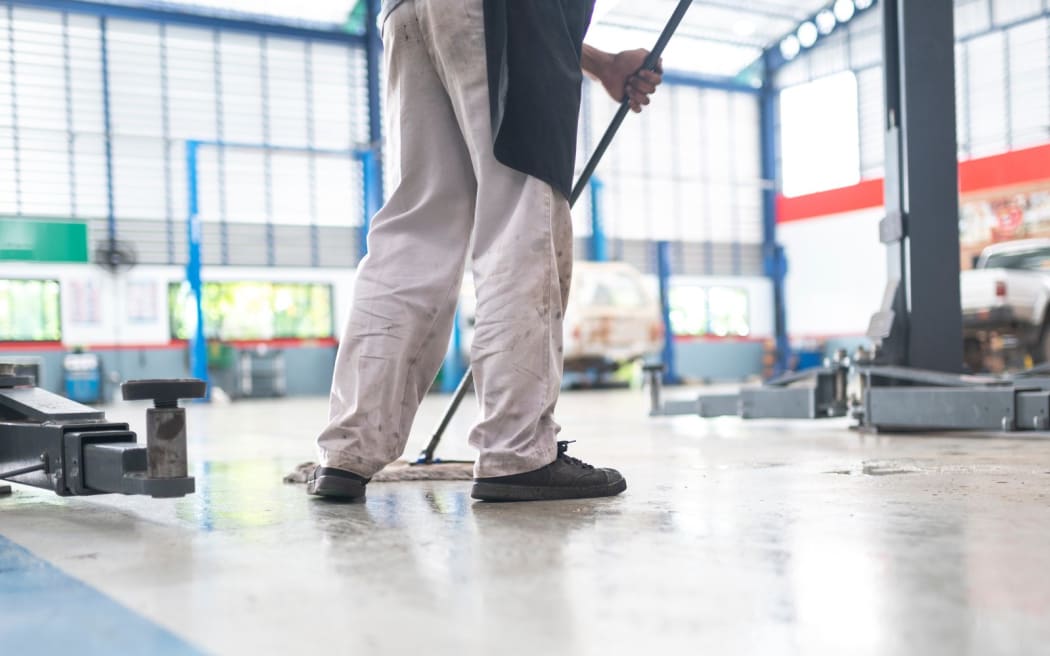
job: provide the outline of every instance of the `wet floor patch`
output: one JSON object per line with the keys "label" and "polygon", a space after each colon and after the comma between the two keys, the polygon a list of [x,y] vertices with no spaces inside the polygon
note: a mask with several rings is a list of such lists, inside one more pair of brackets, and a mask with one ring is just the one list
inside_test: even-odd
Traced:
{"label": "wet floor patch", "polygon": [[824,473],[840,475],[861,476],[885,476],[921,473],[923,469],[913,464],[889,461],[866,461],[861,463],[859,467],[829,471]]}

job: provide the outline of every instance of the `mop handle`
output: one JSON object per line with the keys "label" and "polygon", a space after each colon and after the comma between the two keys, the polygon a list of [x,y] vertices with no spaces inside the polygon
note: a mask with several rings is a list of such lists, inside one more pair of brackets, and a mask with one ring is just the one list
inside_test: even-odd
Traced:
{"label": "mop handle", "polygon": [[[630,110],[630,101],[626,93],[615,115],[581,173],[577,182],[574,186],[570,198],[570,206],[574,205],[583,192],[598,165]],[[639,71],[645,70],[652,71],[657,68],[663,51],[691,4],[691,0],[681,0]]]}
{"label": "mop handle", "polygon": [[[579,178],[573,188],[569,199],[570,207],[574,206],[586,187],[598,165],[630,110],[630,101],[625,91],[625,96],[612,120],[581,173]],[[455,391],[446,410],[427,447],[420,455],[417,464],[431,464],[434,460],[434,453],[446,429],[466,394],[472,379],[472,369],[468,367]],[[674,12],[639,70],[655,70],[666,46],[692,3],[692,0],[680,0]]]}

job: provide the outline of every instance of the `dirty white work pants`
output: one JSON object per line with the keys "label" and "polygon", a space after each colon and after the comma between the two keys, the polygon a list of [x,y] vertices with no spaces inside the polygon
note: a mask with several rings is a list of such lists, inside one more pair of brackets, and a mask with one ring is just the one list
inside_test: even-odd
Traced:
{"label": "dirty white work pants", "polygon": [[567,200],[546,183],[498,163],[493,156],[483,21],[482,0],[408,0],[392,12],[382,28],[388,77],[388,153],[399,154],[400,176],[387,204],[374,218],[368,237],[368,254],[359,265],[350,317],[337,356],[330,405],[330,422],[318,438],[321,463],[369,477],[402,455],[417,407],[437,374],[449,342],[455,310],[473,230],[472,267],[477,293],[476,326],[470,355],[482,414],[469,439],[480,452],[474,474],[479,477],[503,476],[537,469],[555,460],[558,427],[552,416],[562,376],[562,319],[570,281],[572,258],[571,217]]}

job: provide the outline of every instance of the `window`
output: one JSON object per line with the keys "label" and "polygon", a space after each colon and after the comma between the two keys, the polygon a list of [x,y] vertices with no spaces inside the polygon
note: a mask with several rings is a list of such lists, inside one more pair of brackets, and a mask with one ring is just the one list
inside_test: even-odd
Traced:
{"label": "window", "polygon": [[[330,338],[333,334],[332,290],[330,285],[317,283],[276,283],[257,281],[240,282],[209,282],[204,284],[202,304],[207,338],[225,340],[290,338],[307,339]],[[169,305],[172,335],[175,339],[189,339],[195,321],[194,306],[188,283],[172,283],[169,288]]]}
{"label": "window", "polygon": [[625,308],[645,308],[650,302],[635,276],[621,273],[604,272],[599,276],[593,276],[593,285],[590,300],[590,305]]}
{"label": "window", "polygon": [[0,281],[0,341],[59,341],[61,337],[60,308],[60,288],[57,280],[31,280],[5,279]]}
{"label": "window", "polygon": [[784,89],[780,94],[782,178],[783,193],[787,196],[796,196],[853,185],[860,181],[860,159],[857,78],[852,72],[848,71]]}
{"label": "window", "polygon": [[1045,248],[1018,251],[992,254],[988,256],[983,268],[993,269],[998,268],[1005,269],[1043,271],[1050,270],[1050,249]]}
{"label": "window", "polygon": [[710,319],[710,332],[718,336],[746,336],[750,334],[749,323],[748,293],[741,289],[722,287],[713,287],[708,290],[708,311]]}
{"label": "window", "polygon": [[721,337],[745,337],[750,335],[749,296],[745,289],[718,286],[710,287],[703,287],[695,285],[674,285],[670,291],[670,317],[673,334],[681,336],[700,336],[711,335]]}
{"label": "window", "polygon": [[706,288],[694,286],[673,286],[670,291],[670,321],[674,335],[699,336],[708,334],[707,293]]}

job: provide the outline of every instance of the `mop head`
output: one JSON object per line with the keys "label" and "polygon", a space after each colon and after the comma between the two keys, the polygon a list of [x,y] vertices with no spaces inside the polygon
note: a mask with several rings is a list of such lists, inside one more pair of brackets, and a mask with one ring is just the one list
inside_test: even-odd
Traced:
{"label": "mop head", "polygon": [[[407,461],[401,460],[389,465],[372,477],[371,482],[426,481],[467,481],[473,479],[473,463],[464,461],[437,462],[423,465],[413,465]],[[305,484],[310,473],[317,465],[313,462],[306,462],[297,466],[294,471],[284,477],[284,483],[299,484]]]}

